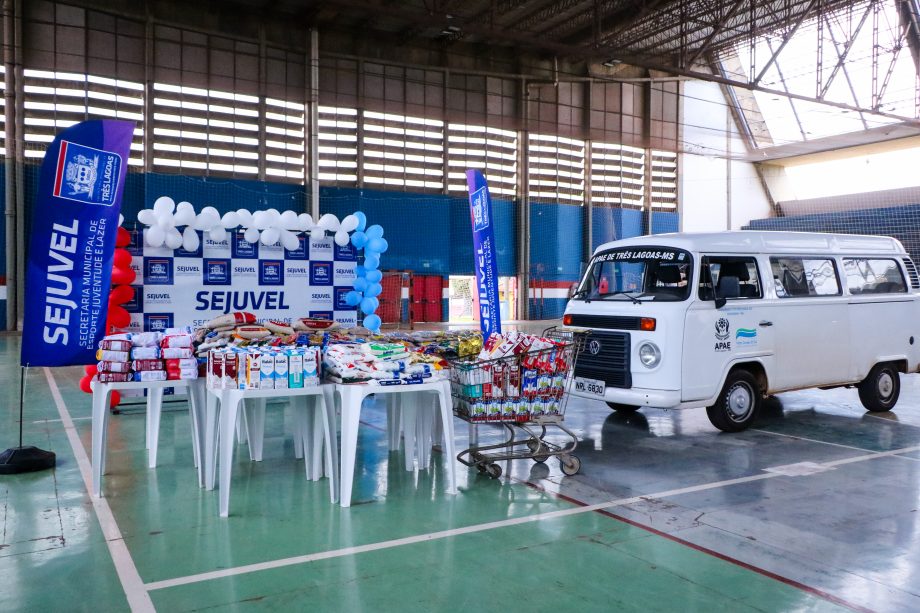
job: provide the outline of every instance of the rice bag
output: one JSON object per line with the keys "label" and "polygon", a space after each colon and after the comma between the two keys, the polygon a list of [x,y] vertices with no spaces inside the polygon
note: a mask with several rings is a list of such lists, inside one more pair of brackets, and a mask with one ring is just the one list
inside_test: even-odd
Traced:
{"label": "rice bag", "polygon": [[138,371],[151,371],[162,370],[164,367],[163,360],[157,359],[144,359],[140,360],[134,360],[132,363],[133,370]]}
{"label": "rice bag", "polygon": [[190,335],[193,331],[190,326],[184,326],[182,327],[175,327],[167,328],[163,333],[168,336],[173,335]]}
{"label": "rice bag", "polygon": [[96,359],[100,361],[126,362],[130,360],[130,355],[128,351],[116,351],[99,349],[96,354]]}
{"label": "rice bag", "polygon": [[96,377],[98,381],[103,383],[122,382],[126,382],[132,380],[132,374],[128,372],[99,372]]}
{"label": "rice bag", "polygon": [[190,334],[177,334],[175,335],[168,335],[163,337],[160,344],[161,348],[184,348],[191,347],[192,341]]}
{"label": "rice bag", "polygon": [[134,347],[154,346],[158,345],[162,335],[160,332],[153,331],[155,332],[147,332],[135,333],[131,335],[131,341]]}
{"label": "rice bag", "polygon": [[167,370],[172,369],[197,368],[198,362],[195,358],[189,357],[188,358],[176,359],[166,359],[165,362]]}
{"label": "rice bag", "polygon": [[132,345],[131,341],[127,340],[103,339],[99,344],[99,349],[115,351],[130,351]]}
{"label": "rice bag", "polygon": [[205,326],[212,329],[221,327],[234,326],[242,324],[252,324],[256,322],[256,318],[254,314],[246,312],[235,312],[218,316],[207,322]]}
{"label": "rice bag", "polygon": [[167,370],[167,380],[190,380],[198,378],[198,370],[197,366],[193,368],[186,368]]}
{"label": "rice bag", "polygon": [[131,352],[131,357],[136,360],[149,359],[159,359],[161,356],[161,351],[159,347],[153,346],[147,347],[134,347]]}
{"label": "rice bag", "polygon": [[130,372],[131,368],[130,362],[124,361],[125,362],[101,361],[97,363],[97,369],[99,372],[112,373],[126,373]]}
{"label": "rice bag", "polygon": [[165,370],[152,370],[150,371],[134,372],[134,380],[144,382],[165,381],[167,378],[167,374]]}
{"label": "rice bag", "polygon": [[192,351],[191,347],[169,347],[161,349],[161,357],[164,359],[183,359],[192,358]]}

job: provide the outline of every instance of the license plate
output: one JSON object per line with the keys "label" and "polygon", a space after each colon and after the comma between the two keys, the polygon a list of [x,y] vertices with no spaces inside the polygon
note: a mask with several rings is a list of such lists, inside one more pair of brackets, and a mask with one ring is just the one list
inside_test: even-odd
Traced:
{"label": "license plate", "polygon": [[606,385],[605,381],[581,377],[574,377],[574,391],[578,393],[596,396],[600,398],[604,397]]}

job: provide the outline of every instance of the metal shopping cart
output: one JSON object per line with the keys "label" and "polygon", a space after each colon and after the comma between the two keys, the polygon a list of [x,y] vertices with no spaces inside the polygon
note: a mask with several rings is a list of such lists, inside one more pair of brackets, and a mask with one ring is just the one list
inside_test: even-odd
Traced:
{"label": "metal shopping cart", "polygon": [[[576,358],[584,347],[588,332],[554,327],[544,331],[542,337],[550,343],[539,343],[532,349],[491,360],[461,359],[450,361],[451,388],[455,401],[455,415],[473,424],[495,424],[507,431],[507,439],[500,443],[468,448],[457,455],[459,461],[497,479],[503,473],[499,461],[518,459],[531,459],[541,464],[551,457],[558,457],[564,475],[574,475],[580,471],[580,460],[573,454],[578,442],[576,435],[562,424],[564,417]],[[553,426],[566,436],[565,442],[554,442],[546,439]]]}

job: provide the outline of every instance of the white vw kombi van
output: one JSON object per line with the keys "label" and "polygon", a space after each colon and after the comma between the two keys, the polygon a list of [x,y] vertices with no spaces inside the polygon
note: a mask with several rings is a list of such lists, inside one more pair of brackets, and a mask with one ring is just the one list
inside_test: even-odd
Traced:
{"label": "white vw kombi van", "polygon": [[810,233],[741,231],[717,233],[652,235],[607,243],[597,248],[565,311],[564,325],[592,331],[574,369],[573,394],[603,400],[617,411],[632,411],[644,406],[676,409],[706,407],[711,424],[724,431],[742,431],[754,421],[764,396],[779,392],[814,387],[857,386],[862,404],[870,411],[888,411],[897,403],[900,387],[899,373],[916,373],[920,364],[920,280],[917,269],[899,241],[886,237]]}

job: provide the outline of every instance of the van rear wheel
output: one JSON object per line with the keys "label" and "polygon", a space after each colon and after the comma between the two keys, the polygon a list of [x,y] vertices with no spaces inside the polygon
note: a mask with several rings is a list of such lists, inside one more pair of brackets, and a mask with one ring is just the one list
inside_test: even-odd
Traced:
{"label": "van rear wheel", "polygon": [[636,412],[640,408],[639,406],[623,404],[611,402],[605,403],[613,410],[622,413],[631,413]]}
{"label": "van rear wheel", "polygon": [[874,366],[866,378],[858,386],[859,398],[864,407],[871,412],[882,412],[891,410],[898,401],[900,389],[900,381],[898,369],[892,363],[882,363]]}
{"label": "van rear wheel", "polygon": [[717,428],[725,432],[740,432],[749,427],[756,417],[762,403],[762,396],[758,382],[754,376],[746,370],[737,370],[730,372],[721,392],[714,405],[707,407],[707,414],[711,423]]}

